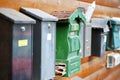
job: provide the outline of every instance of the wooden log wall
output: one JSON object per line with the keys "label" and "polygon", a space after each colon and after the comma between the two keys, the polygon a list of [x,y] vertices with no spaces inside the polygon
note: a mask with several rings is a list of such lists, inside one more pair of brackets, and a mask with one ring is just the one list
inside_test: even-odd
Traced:
{"label": "wooden log wall", "polygon": [[[110,7],[119,8],[120,4],[120,0],[95,0],[97,4]],[[91,2],[94,0],[83,0],[82,1],[86,2],[92,3]],[[77,1],[81,1],[82,0],[79,0]]]}
{"label": "wooden log wall", "polygon": [[[72,76],[67,78],[63,77],[56,77],[55,80],[70,80],[75,77],[77,76],[83,78],[85,80],[120,80],[120,65],[119,65],[116,67],[112,69],[106,69],[105,64],[106,66],[106,55],[105,56],[100,58],[96,57],[90,57],[84,58],[82,59],[82,63],[80,72]],[[57,10],[58,11],[65,10],[67,11],[74,10],[78,7],[84,7],[86,11],[87,9],[90,4],[90,3],[85,2],[81,2],[81,0],[77,1],[79,0],[0,0],[0,7],[4,7],[11,8],[18,10],[21,8],[19,7],[26,7],[37,8],[42,10],[48,13],[52,13],[52,12]],[[97,4],[93,17],[102,17],[106,16],[111,17],[120,17],[120,9],[113,7],[109,7],[98,5]],[[107,54],[108,53],[110,52],[105,53]]]}
{"label": "wooden log wall", "polygon": [[[86,10],[89,5],[89,3],[79,1],[75,0],[68,0],[70,1],[66,0],[0,0],[0,7],[6,7],[13,8],[17,10],[19,10],[20,7],[29,7],[36,8],[40,9],[49,13],[52,13],[53,11],[60,10],[73,10],[77,8],[78,7],[84,7]],[[120,9],[116,8],[108,7],[97,5],[93,16],[98,17],[108,16],[113,17],[120,17]]]}
{"label": "wooden log wall", "polygon": [[113,51],[106,51],[105,55],[102,57],[89,57],[89,61],[88,58],[84,59],[86,58],[82,59],[82,61],[81,70],[76,74],[70,77],[55,77],[55,80],[71,80],[75,77],[79,77],[83,79],[84,80],[120,80],[120,65],[113,67],[115,68],[109,68],[111,69],[106,68],[106,58],[107,54],[111,53]]}

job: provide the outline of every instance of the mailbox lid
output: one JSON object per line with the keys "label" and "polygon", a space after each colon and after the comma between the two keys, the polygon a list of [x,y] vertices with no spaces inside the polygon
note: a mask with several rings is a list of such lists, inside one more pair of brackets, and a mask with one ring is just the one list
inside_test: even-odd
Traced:
{"label": "mailbox lid", "polygon": [[68,22],[72,25],[77,17],[77,19],[80,19],[80,21],[85,23],[86,19],[84,15],[82,13],[80,9],[75,9],[77,10],[69,11],[55,11],[51,14],[53,15],[57,17],[58,17],[60,23],[61,22]]}
{"label": "mailbox lid", "polygon": [[108,25],[107,24],[109,19],[107,18],[92,18],[91,24],[92,22],[92,28],[102,28],[104,32],[108,32],[109,30]]}
{"label": "mailbox lid", "polygon": [[45,21],[57,21],[59,20],[55,17],[41,10],[33,8],[29,8],[21,7],[20,11],[21,9],[21,13],[22,12],[32,16],[40,20]]}
{"label": "mailbox lid", "polygon": [[112,25],[114,24],[115,25],[120,25],[120,18],[112,18],[109,20]]}
{"label": "mailbox lid", "polygon": [[35,24],[36,21],[33,19],[15,10],[10,8],[0,8],[0,17],[1,17],[10,21],[14,23],[26,23],[24,24],[28,23]]}

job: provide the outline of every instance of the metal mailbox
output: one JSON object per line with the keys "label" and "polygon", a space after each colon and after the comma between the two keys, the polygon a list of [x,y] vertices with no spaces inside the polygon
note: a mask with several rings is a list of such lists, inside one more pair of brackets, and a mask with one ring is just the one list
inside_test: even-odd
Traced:
{"label": "metal mailbox", "polygon": [[[91,28],[91,23],[86,23],[84,26],[84,23],[81,27],[80,32],[80,38],[81,48],[80,52],[81,54],[81,58],[91,56],[91,32],[92,26]],[[82,24],[82,23],[81,22],[81,24]]]}
{"label": "metal mailbox", "polygon": [[32,80],[32,48],[33,48],[32,43],[32,37],[33,35],[32,30],[33,24],[35,24],[35,20],[32,19],[17,11],[9,8],[0,8],[0,38],[1,36],[0,45],[0,64],[1,62],[0,69],[0,80]]}
{"label": "metal mailbox", "polygon": [[84,17],[79,9],[75,10],[74,12],[70,11],[56,11],[52,13],[55,16],[59,18],[59,21],[57,22],[56,41],[56,65],[58,66],[62,64],[62,67],[64,64],[65,69],[64,71],[66,73],[62,75],[66,76],[70,76],[74,74],[80,70],[80,52],[79,54],[80,47],[80,43],[79,34],[81,26],[80,22],[86,23],[85,22],[85,17]]}
{"label": "metal mailbox", "polygon": [[105,52],[106,44],[106,35],[109,30],[108,26],[107,25],[108,19],[106,18],[93,18],[92,21],[92,35],[91,48],[91,55],[94,56],[103,56]]}
{"label": "metal mailbox", "polygon": [[21,9],[21,13],[22,12],[27,15],[35,19],[36,21],[36,23],[33,29],[34,36],[33,37],[33,80],[52,80],[54,78],[55,74],[55,52],[56,42],[55,44],[56,40],[56,21],[59,20],[55,17],[38,9],[30,8],[26,8],[22,7]]}
{"label": "metal mailbox", "polygon": [[108,24],[110,31],[107,35],[107,39],[106,48],[108,50],[119,49],[120,47],[120,18],[111,18],[108,22]]}

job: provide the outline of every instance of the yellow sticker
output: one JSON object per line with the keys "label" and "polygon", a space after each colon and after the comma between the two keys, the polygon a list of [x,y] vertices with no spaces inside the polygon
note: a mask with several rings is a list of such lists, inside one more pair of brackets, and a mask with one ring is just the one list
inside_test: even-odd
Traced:
{"label": "yellow sticker", "polygon": [[77,26],[78,25],[74,24],[74,30],[77,30]]}
{"label": "yellow sticker", "polygon": [[18,40],[18,46],[20,47],[24,46],[28,46],[28,40]]}

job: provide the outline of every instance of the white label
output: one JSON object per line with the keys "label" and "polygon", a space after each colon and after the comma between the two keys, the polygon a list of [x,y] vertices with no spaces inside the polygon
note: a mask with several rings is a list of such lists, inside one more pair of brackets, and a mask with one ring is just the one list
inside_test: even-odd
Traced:
{"label": "white label", "polygon": [[74,32],[70,32],[70,35],[73,36],[74,36],[75,33]]}
{"label": "white label", "polygon": [[52,38],[52,37],[51,33],[48,33],[47,36],[47,40],[51,40]]}
{"label": "white label", "polygon": [[107,38],[107,36],[104,36],[104,42],[106,42]]}

